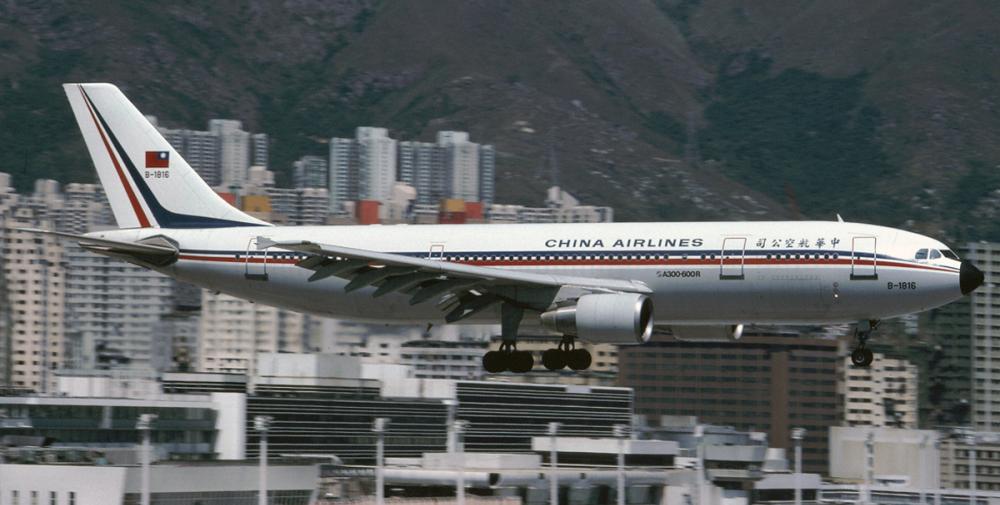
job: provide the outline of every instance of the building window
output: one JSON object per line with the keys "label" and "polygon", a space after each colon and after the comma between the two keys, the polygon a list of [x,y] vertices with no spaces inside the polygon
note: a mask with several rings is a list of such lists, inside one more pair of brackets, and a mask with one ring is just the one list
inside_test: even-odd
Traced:
{"label": "building window", "polygon": [[57,493],[54,491],[50,491],[49,494],[49,505],[57,505]]}
{"label": "building window", "polygon": [[30,505],[38,505],[38,492],[36,491],[31,491],[30,496]]}
{"label": "building window", "polygon": [[17,490],[12,490],[11,495],[12,501],[12,505],[20,505],[19,502],[19,491]]}
{"label": "building window", "polygon": [[75,492],[71,491],[69,493],[69,504],[67,505],[76,505],[76,496]]}

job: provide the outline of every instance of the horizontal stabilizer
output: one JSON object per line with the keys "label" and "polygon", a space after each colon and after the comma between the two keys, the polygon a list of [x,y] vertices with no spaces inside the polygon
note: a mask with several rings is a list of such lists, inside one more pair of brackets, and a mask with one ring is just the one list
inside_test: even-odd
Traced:
{"label": "horizontal stabilizer", "polygon": [[95,253],[118,257],[130,261],[134,260],[143,263],[147,263],[157,266],[164,266],[177,260],[178,249],[165,241],[158,243],[128,242],[112,240],[49,230],[26,228],[18,228],[17,231],[55,236],[76,241],[82,247]]}

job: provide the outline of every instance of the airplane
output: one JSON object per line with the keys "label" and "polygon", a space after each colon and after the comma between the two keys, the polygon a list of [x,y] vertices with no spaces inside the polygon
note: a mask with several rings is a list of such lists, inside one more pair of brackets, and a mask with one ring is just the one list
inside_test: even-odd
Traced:
{"label": "airplane", "polygon": [[745,324],[857,324],[852,363],[867,368],[874,358],[866,342],[881,320],[935,308],[970,294],[984,282],[984,274],[938,240],[903,230],[867,224],[838,221],[549,224],[312,226],[275,226],[236,209],[210,188],[115,85],[102,83],[63,85],[119,228],[77,235],[38,230],[72,239],[91,252],[115,257],[208,289],[265,304],[317,315],[366,322],[409,324],[501,323],[501,349],[486,352],[482,360],[485,371],[525,373],[535,366],[530,352],[517,350],[517,333],[527,327],[548,331],[559,343],[541,355],[546,369],[586,370],[592,362],[589,352],[575,346],[577,339],[618,344],[642,344],[658,331],[678,336],[740,338]]}

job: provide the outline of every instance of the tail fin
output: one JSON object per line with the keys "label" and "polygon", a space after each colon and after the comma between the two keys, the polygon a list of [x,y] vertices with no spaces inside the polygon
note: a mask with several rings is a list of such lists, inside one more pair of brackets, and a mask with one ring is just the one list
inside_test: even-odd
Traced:
{"label": "tail fin", "polygon": [[123,94],[117,87],[111,84],[95,83],[91,84],[64,84],[64,88],[117,222],[120,228],[150,227],[169,228],[212,228],[242,226],[265,226],[269,224],[239,211],[214,192]]}

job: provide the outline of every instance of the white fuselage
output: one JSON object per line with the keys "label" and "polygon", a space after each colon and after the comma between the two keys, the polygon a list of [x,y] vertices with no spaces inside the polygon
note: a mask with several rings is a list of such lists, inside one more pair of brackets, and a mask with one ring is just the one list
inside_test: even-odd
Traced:
{"label": "white fuselage", "polygon": [[[346,294],[346,280],[334,277],[308,283],[312,271],[294,265],[303,255],[277,249],[257,250],[255,239],[298,240],[500,268],[577,276],[641,281],[651,288],[656,325],[674,325],[837,323],[886,318],[929,309],[960,298],[959,261],[942,257],[930,260],[914,259],[918,248],[946,249],[945,245],[933,239],[897,229],[856,223],[800,222],[729,222],[500,225],[386,225],[364,226],[246,227],[188,230],[152,228],[95,232],[90,235],[116,240],[133,241],[160,235],[179,244],[179,262],[158,270],[177,279],[258,302],[323,316],[383,323],[444,323],[444,314],[434,300],[411,306],[407,295],[395,294],[373,299],[374,286]],[[485,311],[464,323],[498,322],[498,311]]]}

